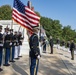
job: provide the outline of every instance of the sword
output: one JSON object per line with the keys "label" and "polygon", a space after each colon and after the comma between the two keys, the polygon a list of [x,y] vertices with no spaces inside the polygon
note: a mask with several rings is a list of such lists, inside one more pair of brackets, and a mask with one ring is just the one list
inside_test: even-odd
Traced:
{"label": "sword", "polygon": [[37,75],[38,68],[39,64],[39,59],[37,59],[37,63],[36,68],[35,75]]}

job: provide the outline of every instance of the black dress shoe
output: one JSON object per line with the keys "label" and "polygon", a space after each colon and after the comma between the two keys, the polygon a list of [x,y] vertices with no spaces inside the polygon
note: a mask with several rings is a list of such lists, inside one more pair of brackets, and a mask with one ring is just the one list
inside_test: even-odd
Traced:
{"label": "black dress shoe", "polygon": [[46,53],[46,51],[43,51],[43,53]]}
{"label": "black dress shoe", "polygon": [[20,58],[13,58],[17,60]]}
{"label": "black dress shoe", "polygon": [[52,54],[54,53],[49,53]]}
{"label": "black dress shoe", "polygon": [[2,64],[5,66],[10,66],[10,64]]}
{"label": "black dress shoe", "polygon": [[17,57],[21,57],[23,56],[19,56]]}
{"label": "black dress shoe", "polygon": [[3,71],[2,67],[1,69],[0,67],[0,72]]}
{"label": "black dress shoe", "polygon": [[74,58],[71,58],[71,60],[74,60]]}
{"label": "black dress shoe", "polygon": [[12,62],[16,62],[13,60],[9,61]]}

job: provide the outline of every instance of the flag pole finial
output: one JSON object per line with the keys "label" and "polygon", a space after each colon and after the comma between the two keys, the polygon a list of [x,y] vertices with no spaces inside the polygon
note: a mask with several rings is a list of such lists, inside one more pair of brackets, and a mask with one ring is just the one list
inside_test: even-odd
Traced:
{"label": "flag pole finial", "polygon": [[27,5],[31,10],[32,4],[30,0],[29,0],[28,0]]}

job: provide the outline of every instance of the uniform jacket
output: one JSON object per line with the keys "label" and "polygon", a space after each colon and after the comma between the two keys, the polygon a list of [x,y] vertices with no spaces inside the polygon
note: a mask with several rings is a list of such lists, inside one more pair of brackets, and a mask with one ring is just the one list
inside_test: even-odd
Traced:
{"label": "uniform jacket", "polygon": [[3,35],[4,34],[0,33],[0,47],[3,47]]}
{"label": "uniform jacket", "polygon": [[50,46],[53,46],[53,39],[50,39],[49,44],[50,42]]}
{"label": "uniform jacket", "polygon": [[70,50],[74,50],[75,46],[76,45],[72,42],[70,45]]}
{"label": "uniform jacket", "polygon": [[23,39],[22,35],[18,35],[18,41],[19,45],[22,45],[22,41]]}
{"label": "uniform jacket", "polygon": [[30,57],[35,58],[37,58],[38,55],[40,55],[39,44],[38,36],[35,34],[31,35],[31,37],[29,39],[30,51]]}
{"label": "uniform jacket", "polygon": [[19,45],[18,40],[18,35],[13,35],[13,37],[14,45],[17,46]]}
{"label": "uniform jacket", "polygon": [[10,34],[6,34],[4,38],[4,48],[10,48]]}

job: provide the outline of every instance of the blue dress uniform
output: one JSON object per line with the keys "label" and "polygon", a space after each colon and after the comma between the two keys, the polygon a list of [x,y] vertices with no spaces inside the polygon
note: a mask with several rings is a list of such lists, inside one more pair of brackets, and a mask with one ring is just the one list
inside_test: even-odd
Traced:
{"label": "blue dress uniform", "polygon": [[2,53],[3,49],[3,34],[1,33],[2,29],[2,26],[0,26],[0,71],[2,71],[1,65],[2,63],[2,55],[3,51]]}
{"label": "blue dress uniform", "polygon": [[11,54],[10,57],[10,62],[16,62],[14,60],[15,48],[15,43],[14,45],[15,41],[15,38],[13,34],[13,29],[10,29],[10,37],[11,41],[10,54]]}
{"label": "blue dress uniform", "polygon": [[[34,75],[35,73],[35,68],[37,64],[36,63],[38,55],[40,55],[39,45],[38,36],[36,34],[32,34],[30,38],[29,39],[29,40],[30,50],[31,48],[30,53],[31,64],[30,67],[30,75]],[[37,69],[38,71],[38,68]],[[37,71],[36,70],[36,72],[37,72]]]}
{"label": "blue dress uniform", "polygon": [[18,39],[18,35],[16,31],[15,32],[14,36],[15,42],[15,53],[14,57],[15,59],[19,59],[18,54],[18,45],[19,47]]}
{"label": "blue dress uniform", "polygon": [[6,32],[7,31],[5,36],[4,39],[4,44],[5,56],[5,61],[4,66],[10,66],[10,64],[8,63],[10,59],[10,34],[8,34],[9,28],[5,28]]}

